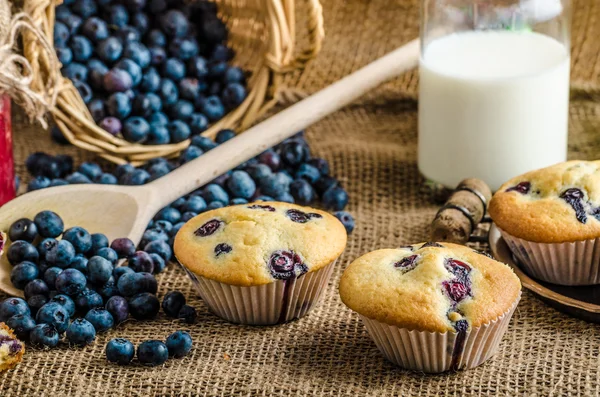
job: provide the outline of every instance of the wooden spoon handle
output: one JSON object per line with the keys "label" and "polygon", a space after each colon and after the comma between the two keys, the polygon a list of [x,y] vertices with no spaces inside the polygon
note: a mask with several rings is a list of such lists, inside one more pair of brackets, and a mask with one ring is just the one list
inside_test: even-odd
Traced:
{"label": "wooden spoon handle", "polygon": [[414,40],[393,51],[311,96],[291,106],[214,149],[146,186],[158,195],[157,208],[164,207],[176,199],[202,186],[236,166],[252,158],[333,112],[350,103],[365,93],[408,70],[417,66],[419,57],[419,40]]}

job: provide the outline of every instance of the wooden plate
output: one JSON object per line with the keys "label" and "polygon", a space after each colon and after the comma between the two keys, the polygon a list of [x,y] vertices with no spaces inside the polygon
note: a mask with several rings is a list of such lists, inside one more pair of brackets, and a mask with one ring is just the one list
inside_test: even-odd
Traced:
{"label": "wooden plate", "polygon": [[489,234],[489,243],[493,256],[500,261],[511,266],[521,281],[523,286],[532,292],[550,306],[560,311],[578,318],[591,322],[600,323],[600,285],[590,286],[562,286],[544,282],[533,279],[522,270],[518,261],[514,258],[496,226],[492,224]]}

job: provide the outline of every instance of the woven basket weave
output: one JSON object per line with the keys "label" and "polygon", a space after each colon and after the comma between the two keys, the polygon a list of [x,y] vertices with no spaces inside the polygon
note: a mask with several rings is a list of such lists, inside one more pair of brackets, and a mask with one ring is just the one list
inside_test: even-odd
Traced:
{"label": "woven basket weave", "polygon": [[[306,49],[298,50],[296,44],[296,0],[216,0],[219,10],[219,15],[228,26],[229,34],[228,45],[237,51],[233,63],[252,73],[248,81],[248,96],[243,103],[209,128],[202,134],[212,138],[222,128],[232,128],[239,132],[245,129],[275,104],[282,91],[282,80],[285,73],[300,69],[319,52],[324,34],[323,27],[322,9],[319,0],[302,0],[302,10],[308,14],[302,20],[307,20]],[[136,165],[157,157],[176,155],[190,144],[188,140],[176,144],[158,145],[133,144],[110,134],[97,126],[78,92],[69,79],[59,77],[54,89],[59,90],[56,104],[50,111],[56,123],[70,142],[78,147],[95,153],[99,156],[115,163],[131,162]],[[46,89],[53,67],[57,62],[55,55],[41,50],[39,41],[26,31],[23,35],[24,54],[31,64],[34,75],[33,88],[39,91]],[[56,7],[62,0],[25,0],[24,7],[34,22],[52,43]]]}

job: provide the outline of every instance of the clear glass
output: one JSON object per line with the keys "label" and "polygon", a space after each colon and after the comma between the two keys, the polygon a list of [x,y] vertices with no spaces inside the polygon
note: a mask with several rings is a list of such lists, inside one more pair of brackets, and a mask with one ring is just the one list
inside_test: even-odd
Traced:
{"label": "clear glass", "polygon": [[419,117],[419,169],[426,178],[453,188],[464,178],[475,177],[485,180],[494,191],[507,180],[522,173],[566,160],[567,149],[570,58],[570,0],[422,0]]}

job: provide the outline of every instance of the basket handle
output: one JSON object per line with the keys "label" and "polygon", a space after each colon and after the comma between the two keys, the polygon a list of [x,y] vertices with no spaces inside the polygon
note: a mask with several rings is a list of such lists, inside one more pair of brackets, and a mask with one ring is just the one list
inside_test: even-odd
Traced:
{"label": "basket handle", "polygon": [[305,49],[296,53],[296,13],[295,0],[266,0],[271,35],[270,48],[266,56],[266,65],[276,73],[284,73],[305,67],[307,63],[315,57],[321,49],[324,36],[324,24],[322,7],[319,0],[307,0],[308,14],[308,21],[307,26],[309,43]]}

